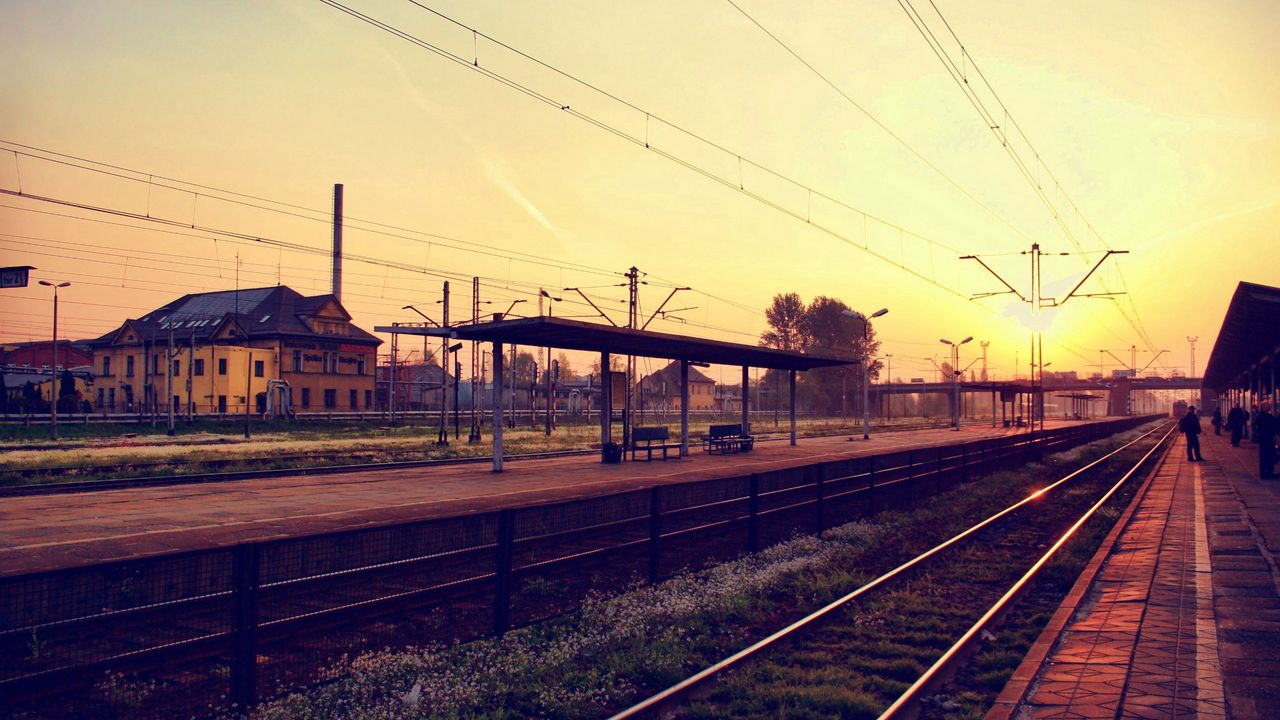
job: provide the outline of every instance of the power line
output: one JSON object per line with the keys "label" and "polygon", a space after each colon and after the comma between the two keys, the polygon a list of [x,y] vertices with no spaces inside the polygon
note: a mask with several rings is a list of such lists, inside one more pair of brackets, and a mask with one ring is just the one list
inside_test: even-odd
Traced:
{"label": "power line", "polygon": [[646,128],[657,123],[732,159],[740,171],[738,177],[728,177],[708,167],[665,150],[654,144],[647,130],[642,136],[549,96],[532,87],[481,64],[478,57],[465,58],[446,49],[334,0],[318,0],[358,20],[457,64],[630,143],[648,150],[676,164],[804,223],[850,246],[884,261],[958,298],[964,296],[927,274],[872,248],[866,232],[861,245],[853,236],[813,219],[811,207],[801,212],[748,187],[741,172],[744,167],[759,171],[806,194],[810,200],[816,198],[853,213],[865,222],[871,221],[898,234],[901,247],[908,236],[936,248],[958,255],[958,250],[853,206],[781,172],[761,164],[600,88],[574,75],[549,64],[421,3],[411,1],[415,6],[543,68],[643,116]]}

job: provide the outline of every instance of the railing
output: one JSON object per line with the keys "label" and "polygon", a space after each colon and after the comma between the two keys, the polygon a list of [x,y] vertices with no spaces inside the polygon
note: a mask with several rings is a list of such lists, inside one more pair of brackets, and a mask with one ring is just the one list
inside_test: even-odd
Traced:
{"label": "railing", "polygon": [[812,465],[745,476],[660,486],[600,497],[366,529],[254,543],[0,579],[0,701],[19,715],[56,706],[61,714],[99,717],[149,715],[214,715],[319,680],[323,669],[341,656],[367,650],[476,638],[572,611],[589,591],[618,590],[638,581],[657,582],[683,570],[721,562],[804,532],[815,532],[951,489],[975,478],[1137,426],[1150,418],[1127,419]]}

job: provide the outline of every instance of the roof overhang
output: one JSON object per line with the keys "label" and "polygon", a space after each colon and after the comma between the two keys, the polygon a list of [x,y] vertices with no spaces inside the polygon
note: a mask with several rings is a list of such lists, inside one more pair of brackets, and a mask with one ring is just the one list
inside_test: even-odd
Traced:
{"label": "roof overhang", "polygon": [[441,328],[417,326],[377,326],[375,332],[444,337],[467,341],[499,342],[561,349],[659,358],[724,365],[803,371],[818,368],[856,364],[859,360],[851,355],[817,352],[799,353],[743,344],[625,328],[552,317],[533,317]]}
{"label": "roof overhang", "polygon": [[1247,384],[1247,372],[1280,352],[1280,288],[1244,282],[1240,282],[1233,296],[1204,372],[1203,385],[1218,391]]}

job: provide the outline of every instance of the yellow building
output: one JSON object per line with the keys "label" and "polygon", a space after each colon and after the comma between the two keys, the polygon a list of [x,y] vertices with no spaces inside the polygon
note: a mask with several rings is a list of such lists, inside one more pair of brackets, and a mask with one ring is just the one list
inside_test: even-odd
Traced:
{"label": "yellow building", "polygon": [[[680,384],[680,362],[674,361],[663,368],[641,379],[638,385],[638,399],[644,409],[678,411],[681,407]],[[715,409],[714,382],[699,371],[697,367],[690,366],[688,375],[689,389],[689,411],[709,411]]]}
{"label": "yellow building", "polygon": [[247,409],[258,414],[373,410],[376,350],[381,340],[352,324],[350,316],[332,294],[305,297],[285,286],[263,288],[186,295],[91,342],[94,351],[95,409],[100,412],[167,412],[169,402],[179,414],[243,414]]}

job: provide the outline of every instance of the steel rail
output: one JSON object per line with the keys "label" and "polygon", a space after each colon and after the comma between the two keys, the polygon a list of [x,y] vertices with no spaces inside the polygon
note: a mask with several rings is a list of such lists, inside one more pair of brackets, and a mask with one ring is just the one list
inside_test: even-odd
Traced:
{"label": "steel rail", "polygon": [[1035,501],[1091,469],[1103,463],[1159,430],[1154,428],[1113,451],[1093,461],[923,553],[766,637],[636,704],[611,716],[608,720],[625,720],[642,717],[682,698],[707,681],[755,656],[779,642],[812,625],[856,599],[928,560],[948,548],[961,542],[1028,504]]}
{"label": "steel rail", "polygon": [[903,717],[914,717],[918,712],[918,705],[922,693],[936,682],[941,680],[946,672],[953,669],[953,664],[963,658],[965,653],[991,621],[1005,611],[1027,587],[1038,573],[1066,543],[1072,539],[1079,530],[1147,461],[1158,450],[1164,447],[1167,453],[1169,447],[1164,444],[1176,431],[1176,426],[1171,426],[1164,436],[1098,500],[1023,574],[1021,578],[956,641],[931,667],[879,716],[879,720]]}

